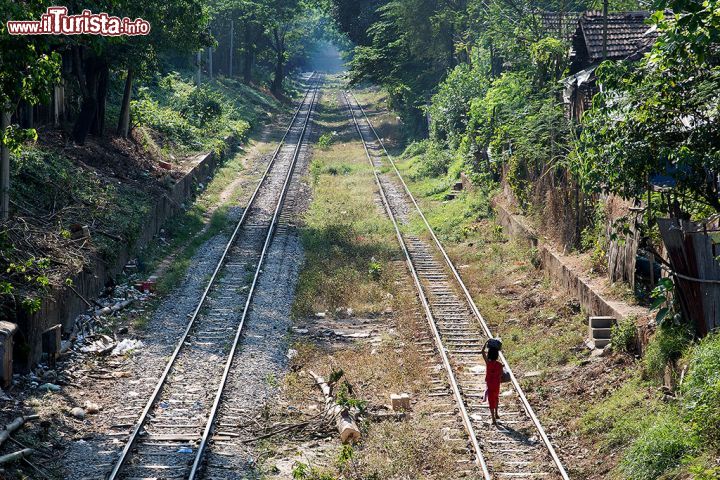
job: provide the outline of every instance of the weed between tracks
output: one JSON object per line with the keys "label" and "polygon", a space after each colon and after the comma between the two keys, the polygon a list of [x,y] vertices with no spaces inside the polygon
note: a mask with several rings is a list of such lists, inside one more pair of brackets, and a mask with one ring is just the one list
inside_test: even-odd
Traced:
{"label": "weed between tracks", "polygon": [[336,95],[326,92],[318,109],[318,118],[323,133],[331,133],[333,140],[323,149],[315,149],[310,172],[314,198],[303,219],[302,238],[305,251],[305,262],[301,271],[293,310],[296,332],[292,348],[297,352],[291,362],[291,371],[281,381],[285,402],[296,410],[318,412],[324,407],[318,390],[307,371],[311,370],[327,379],[333,371],[342,370],[351,387],[347,395],[366,404],[372,412],[389,403],[390,393],[409,392],[413,398],[412,411],[403,422],[366,420],[361,421],[362,441],[352,448],[341,447],[333,424],[320,434],[326,441],[304,441],[297,437],[290,448],[287,440],[274,445],[275,455],[265,462],[265,471],[270,472],[269,478],[332,479],[397,479],[402,478],[437,479],[454,477],[457,456],[442,439],[439,425],[429,414],[431,403],[424,395],[429,383],[423,357],[414,345],[414,338],[423,322],[390,222],[378,201],[373,175],[355,131]]}

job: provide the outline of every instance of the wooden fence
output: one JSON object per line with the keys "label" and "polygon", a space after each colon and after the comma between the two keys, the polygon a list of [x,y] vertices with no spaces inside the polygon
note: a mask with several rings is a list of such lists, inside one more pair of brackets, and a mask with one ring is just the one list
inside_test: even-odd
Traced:
{"label": "wooden fence", "polygon": [[675,278],[680,304],[684,314],[695,323],[699,335],[703,336],[720,326],[720,265],[716,258],[720,251],[720,245],[716,244],[704,226],[688,221],[673,219],[659,219],[658,223],[660,231]]}

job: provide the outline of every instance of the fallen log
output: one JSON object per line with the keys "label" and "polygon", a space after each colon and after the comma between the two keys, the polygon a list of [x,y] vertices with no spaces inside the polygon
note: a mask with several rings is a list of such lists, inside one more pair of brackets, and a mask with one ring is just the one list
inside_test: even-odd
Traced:
{"label": "fallen log", "polygon": [[0,456],[0,464],[10,463],[26,457],[32,454],[33,450],[29,448],[23,449],[6,455]]}
{"label": "fallen log", "polygon": [[6,441],[14,431],[18,430],[25,422],[38,419],[40,415],[31,415],[27,416],[22,416],[18,417],[9,424],[7,424],[2,432],[0,432],[0,445]]}
{"label": "fallen log", "polygon": [[355,443],[360,440],[361,434],[354,417],[348,409],[336,403],[332,396],[330,387],[323,378],[317,375],[313,371],[307,372],[311,375],[322,392],[325,399],[325,414],[334,419],[343,444],[351,443]]}

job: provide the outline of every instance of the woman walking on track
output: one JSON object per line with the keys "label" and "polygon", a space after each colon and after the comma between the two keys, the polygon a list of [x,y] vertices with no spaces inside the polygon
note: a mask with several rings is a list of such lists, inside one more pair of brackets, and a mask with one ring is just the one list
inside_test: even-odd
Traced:
{"label": "woman walking on track", "polygon": [[488,401],[493,425],[497,425],[499,396],[503,372],[503,368],[502,363],[498,361],[499,355],[500,342],[494,339],[490,339],[483,345],[482,353],[486,366],[486,373],[485,377],[486,383],[486,396]]}

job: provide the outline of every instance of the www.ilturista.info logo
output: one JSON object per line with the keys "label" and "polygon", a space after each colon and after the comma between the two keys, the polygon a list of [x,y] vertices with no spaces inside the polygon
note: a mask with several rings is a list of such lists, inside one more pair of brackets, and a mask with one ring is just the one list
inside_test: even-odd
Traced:
{"label": "www.ilturista.info logo", "polygon": [[68,15],[67,7],[49,7],[45,14],[41,15],[41,19],[36,21],[7,21],[7,32],[12,35],[75,35],[84,34],[108,36],[122,36],[149,35],[151,28],[150,23],[140,18],[134,20],[112,16],[106,13],[93,14],[90,10],[84,10],[80,15]]}

